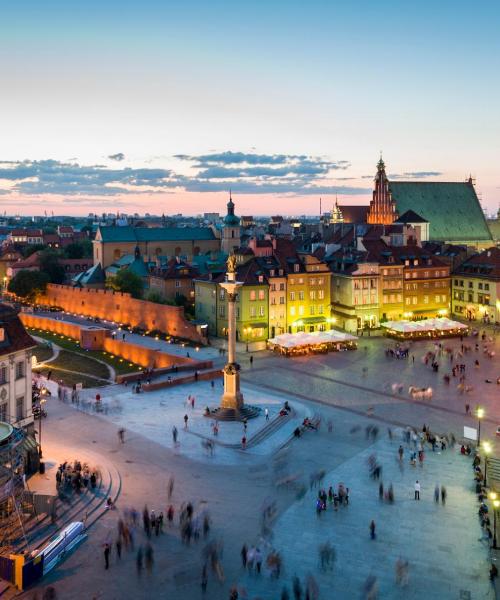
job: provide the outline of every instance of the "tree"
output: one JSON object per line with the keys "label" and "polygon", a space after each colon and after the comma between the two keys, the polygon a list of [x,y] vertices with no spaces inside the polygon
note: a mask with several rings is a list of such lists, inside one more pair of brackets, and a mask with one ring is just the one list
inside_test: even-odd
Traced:
{"label": "tree", "polygon": [[20,270],[10,281],[8,285],[8,291],[20,297],[25,298],[30,301],[34,299],[37,294],[45,292],[49,279],[46,273],[26,270]]}
{"label": "tree", "polygon": [[40,253],[40,270],[48,276],[50,283],[60,284],[64,282],[65,278],[65,272],[63,266],[59,264],[59,257],[57,253],[52,250],[48,249]]}
{"label": "tree", "polygon": [[92,243],[88,240],[78,242],[74,242],[68,245],[65,249],[65,254],[67,258],[71,259],[75,259],[92,258]]}
{"label": "tree", "polygon": [[35,244],[33,245],[29,245],[25,246],[22,250],[23,258],[27,258],[37,251],[42,251],[47,249],[47,246],[44,244]]}
{"label": "tree", "polygon": [[109,284],[112,289],[123,292],[130,293],[133,298],[141,298],[143,293],[144,284],[142,278],[137,275],[128,269],[123,268],[118,271],[115,277],[110,280]]}

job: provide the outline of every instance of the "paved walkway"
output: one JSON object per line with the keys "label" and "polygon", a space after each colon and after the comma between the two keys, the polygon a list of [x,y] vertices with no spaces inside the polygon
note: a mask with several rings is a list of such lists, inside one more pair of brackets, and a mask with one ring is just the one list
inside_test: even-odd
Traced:
{"label": "paved walkway", "polygon": [[[342,482],[351,489],[349,507],[340,507],[336,513],[331,507],[318,518],[315,513],[316,489],[308,492],[302,501],[294,503],[275,524],[272,546],[283,554],[284,576],[280,581],[272,580],[266,568],[262,576],[248,575],[241,577],[241,585],[247,588],[251,597],[276,598],[285,583],[291,592],[291,579],[295,574],[304,582],[307,573],[313,573],[320,587],[322,598],[344,598],[359,597],[364,583],[369,575],[377,576],[380,598],[495,598],[489,580],[488,541],[480,541],[481,531],[477,515],[478,502],[473,490],[471,460],[452,450],[426,454],[423,468],[409,466],[408,448],[402,465],[396,460],[398,444],[384,439],[369,447],[327,474],[324,481],[325,490]],[[374,453],[383,468],[382,479],[386,487],[393,483],[396,503],[390,504],[379,499],[377,482],[368,476],[367,458]],[[322,572],[318,570],[319,559],[318,545],[330,541],[335,548],[337,560],[333,571]],[[395,564],[399,557],[409,561],[409,585],[404,589],[395,584]],[[433,501],[435,484],[447,486],[446,505]],[[414,485],[417,478],[421,484],[421,501],[414,501]],[[372,519],[376,521],[376,540],[370,540],[369,525]],[[323,447],[325,452],[336,451],[334,438]]]}

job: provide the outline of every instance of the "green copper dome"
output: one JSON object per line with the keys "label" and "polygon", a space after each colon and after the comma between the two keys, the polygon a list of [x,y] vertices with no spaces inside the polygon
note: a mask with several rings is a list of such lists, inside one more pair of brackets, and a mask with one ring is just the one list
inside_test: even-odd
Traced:
{"label": "green copper dome", "polygon": [[227,204],[227,214],[224,219],[224,226],[231,226],[238,227],[240,224],[240,219],[234,213],[234,204],[232,200],[231,195],[229,201]]}

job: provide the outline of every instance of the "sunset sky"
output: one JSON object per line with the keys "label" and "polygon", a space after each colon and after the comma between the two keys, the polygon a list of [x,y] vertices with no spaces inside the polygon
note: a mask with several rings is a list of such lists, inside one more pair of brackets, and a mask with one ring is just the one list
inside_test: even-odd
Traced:
{"label": "sunset sky", "polygon": [[90,212],[195,213],[224,210],[228,188],[232,188],[238,214],[317,214],[320,196],[328,209],[337,194],[341,203],[368,202],[377,162],[382,151],[390,178],[460,181],[473,174],[484,207],[495,213],[500,203],[500,6],[497,0],[473,4],[455,0],[410,2],[359,0],[354,2],[278,0],[228,1],[52,1],[3,2],[0,8],[0,200],[2,212],[26,214],[86,214]]}

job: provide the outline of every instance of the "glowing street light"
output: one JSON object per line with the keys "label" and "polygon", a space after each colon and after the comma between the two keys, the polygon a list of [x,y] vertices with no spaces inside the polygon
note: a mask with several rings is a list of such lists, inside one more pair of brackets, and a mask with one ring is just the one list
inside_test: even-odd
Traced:
{"label": "glowing street light", "polygon": [[477,406],[476,409],[476,415],[478,422],[478,435],[477,444],[478,448],[480,446],[481,428],[481,420],[484,416],[485,412],[483,407]]}

